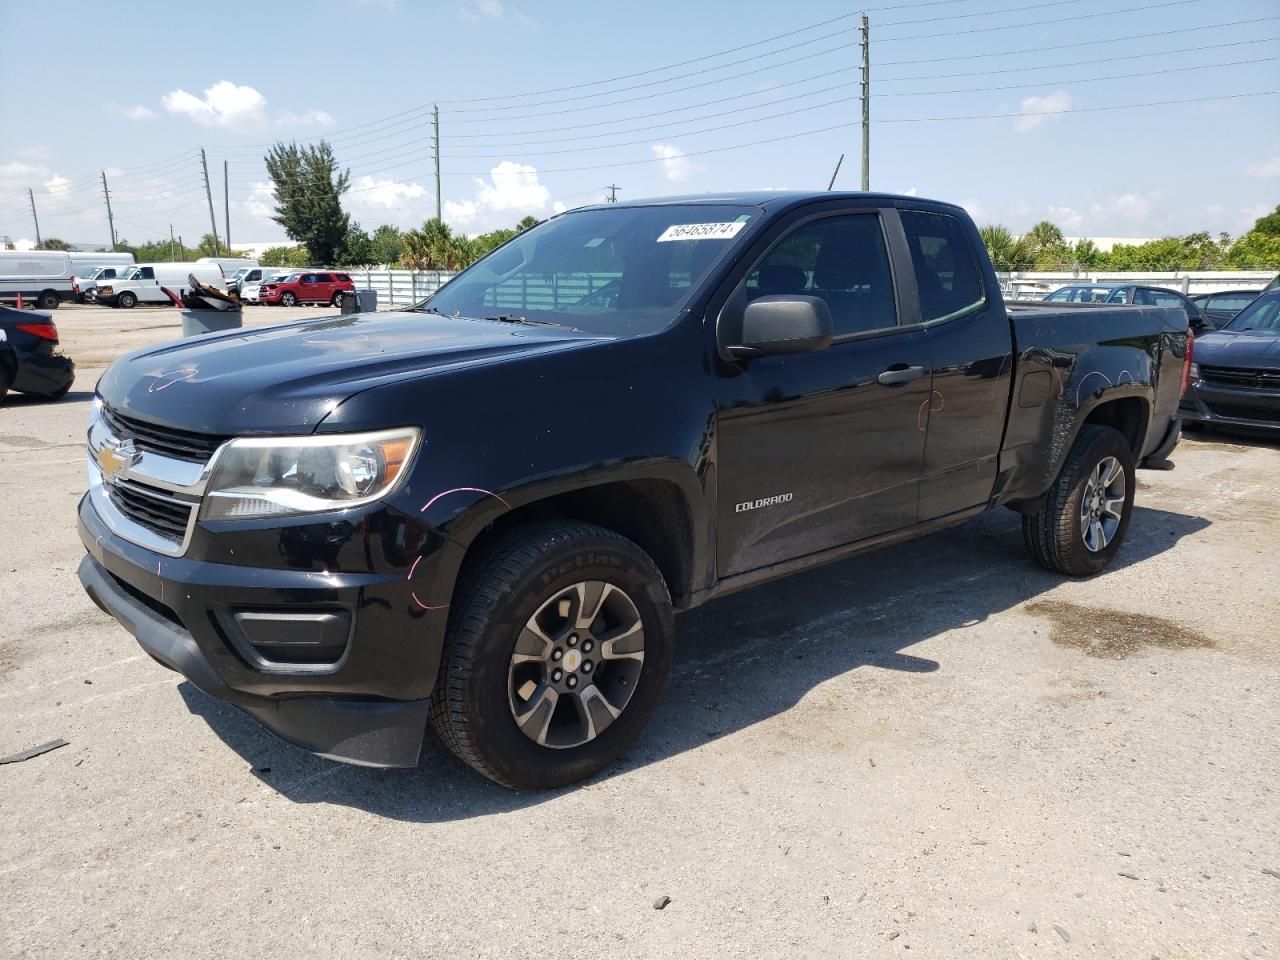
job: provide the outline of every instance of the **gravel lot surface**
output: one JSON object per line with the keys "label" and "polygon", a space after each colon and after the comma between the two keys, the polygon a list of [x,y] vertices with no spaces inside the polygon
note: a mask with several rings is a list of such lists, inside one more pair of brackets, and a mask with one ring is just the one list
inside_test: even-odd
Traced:
{"label": "gravel lot surface", "polygon": [[[0,769],[0,955],[18,957],[678,957],[1069,957],[1142,958],[1280,957],[1280,498],[1280,445],[1198,434],[1176,449],[1174,472],[1140,472],[1137,513],[1117,565],[1096,580],[1070,581],[1038,569],[1023,551],[1014,514],[1000,511],[952,530],[718,601],[679,619],[678,663],[655,721],[617,768],[583,787],[545,794],[514,794],[478,778],[430,740],[417,771],[375,771],[338,765],[291,748],[154,663],[80,591],[75,506],[84,489],[83,424],[100,369],[122,351],[178,335],[176,310],[59,309],[64,348],[80,367],[75,389],[57,405],[12,398],[0,413],[0,757],[61,737],[70,745]],[[327,313],[315,308],[251,308],[249,325]]]}

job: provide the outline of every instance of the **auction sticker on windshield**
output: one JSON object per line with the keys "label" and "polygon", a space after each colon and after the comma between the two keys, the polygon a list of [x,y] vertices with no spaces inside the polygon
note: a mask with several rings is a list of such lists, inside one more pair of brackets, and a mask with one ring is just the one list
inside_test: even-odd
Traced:
{"label": "auction sticker on windshield", "polygon": [[685,240],[726,239],[734,237],[747,224],[743,221],[727,222],[684,224],[673,225],[669,227],[657,238],[657,242],[667,242]]}

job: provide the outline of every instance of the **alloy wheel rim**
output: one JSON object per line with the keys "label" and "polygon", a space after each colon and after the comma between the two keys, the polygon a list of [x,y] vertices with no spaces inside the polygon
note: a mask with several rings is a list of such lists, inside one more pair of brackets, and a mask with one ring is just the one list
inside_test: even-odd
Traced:
{"label": "alloy wheel rim", "polygon": [[605,581],[582,581],[563,588],[546,599],[528,620],[515,643],[509,666],[508,697],[513,719],[524,735],[540,746],[567,750],[590,742],[603,733],[622,714],[634,695],[644,663],[644,627],[637,607],[624,590]]}
{"label": "alloy wheel rim", "polygon": [[1082,539],[1087,549],[1095,553],[1103,550],[1111,543],[1121,523],[1126,496],[1126,480],[1124,471],[1117,458],[1110,456],[1102,459],[1091,473],[1087,482],[1081,499],[1080,516]]}

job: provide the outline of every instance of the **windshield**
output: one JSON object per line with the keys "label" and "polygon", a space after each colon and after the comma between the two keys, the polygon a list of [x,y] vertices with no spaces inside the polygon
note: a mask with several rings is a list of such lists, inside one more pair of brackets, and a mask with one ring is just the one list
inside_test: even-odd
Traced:
{"label": "windshield", "polygon": [[762,214],[757,207],[718,205],[674,205],[668,206],[596,208],[563,215],[521,234],[450,281],[417,308],[474,318],[498,317],[562,325],[592,333],[616,335],[650,333],[668,325],[689,296],[746,227]]}
{"label": "windshield", "polygon": [[1261,296],[1235,316],[1224,328],[1235,331],[1248,330],[1257,330],[1280,331],[1280,294]]}

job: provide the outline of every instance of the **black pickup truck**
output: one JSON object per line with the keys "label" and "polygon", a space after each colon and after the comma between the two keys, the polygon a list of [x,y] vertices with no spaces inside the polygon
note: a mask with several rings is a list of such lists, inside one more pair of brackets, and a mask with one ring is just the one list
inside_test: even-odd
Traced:
{"label": "black pickup truck", "polygon": [[484,775],[512,787],[549,788],[601,771],[635,738],[655,709],[674,655],[674,613],[742,587],[960,522],[996,505],[1021,512],[1026,544],[1038,562],[1070,576],[1101,572],[1122,545],[1134,500],[1134,466],[1165,460],[1180,435],[1176,411],[1191,358],[1187,315],[1179,308],[1005,302],[974,225],[962,208],[916,198],[869,194],[805,193],[662,200],[573,210],[516,236],[410,311],[325,318],[159,345],[118,359],[102,377],[88,432],[89,491],[79,506],[83,587],[155,657],[211,696],[239,706],[288,741],[330,758],[374,766],[414,766],[429,722],[456,754]]}

